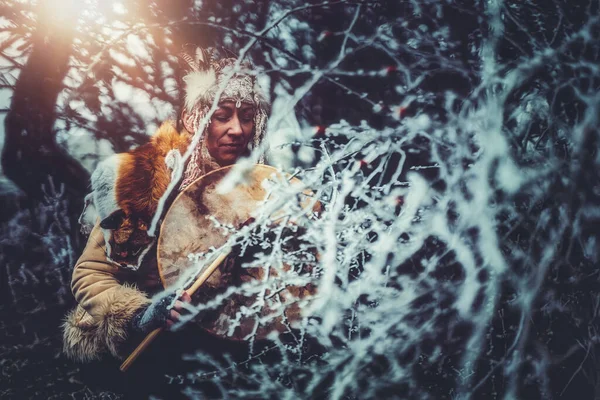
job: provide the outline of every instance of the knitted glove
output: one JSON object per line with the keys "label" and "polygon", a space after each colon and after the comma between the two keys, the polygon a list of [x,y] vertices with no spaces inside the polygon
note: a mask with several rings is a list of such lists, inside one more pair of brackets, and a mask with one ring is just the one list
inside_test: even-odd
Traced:
{"label": "knitted glove", "polygon": [[157,328],[166,327],[166,322],[177,298],[178,293],[174,292],[165,296],[160,297],[154,300],[151,304],[144,308],[143,308],[133,317],[131,322],[132,330],[139,333],[146,334]]}

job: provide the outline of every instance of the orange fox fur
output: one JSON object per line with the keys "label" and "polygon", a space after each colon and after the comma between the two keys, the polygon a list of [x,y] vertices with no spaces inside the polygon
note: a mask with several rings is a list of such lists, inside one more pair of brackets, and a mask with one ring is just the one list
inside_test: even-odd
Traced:
{"label": "orange fox fur", "polygon": [[118,205],[128,215],[136,215],[141,219],[152,218],[157,208],[158,202],[166,190],[171,178],[171,173],[165,162],[166,155],[172,150],[177,150],[183,155],[191,141],[191,135],[185,131],[180,134],[170,122],[165,122],[150,140],[150,142],[122,155],[116,186],[116,196]]}

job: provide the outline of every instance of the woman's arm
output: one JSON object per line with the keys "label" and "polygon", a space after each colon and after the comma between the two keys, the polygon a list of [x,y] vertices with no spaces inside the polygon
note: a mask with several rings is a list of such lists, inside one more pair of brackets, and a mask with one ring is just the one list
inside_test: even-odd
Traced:
{"label": "woman's arm", "polygon": [[136,296],[140,299],[134,303],[149,303],[147,296],[127,283],[127,271],[122,270],[119,266],[107,260],[105,249],[105,243],[102,229],[96,224],[90,235],[85,249],[77,262],[73,272],[71,288],[77,302],[94,318],[99,318],[105,315],[109,310],[111,303],[118,301],[116,294],[123,292],[122,287],[127,288],[126,292],[134,291],[127,297]]}
{"label": "woman's arm", "polygon": [[71,287],[78,305],[77,309],[70,313],[63,324],[64,332],[64,349],[67,355],[79,361],[86,361],[100,358],[101,355],[107,352],[118,358],[125,356],[120,351],[130,334],[132,318],[152,302],[147,295],[126,281],[127,273],[115,264],[107,260],[103,232],[97,224],[92,231],[85,249],[75,266],[73,273]]}
{"label": "woman's arm", "polygon": [[106,258],[103,230],[97,224],[92,231],[85,249],[74,268],[71,287],[78,304],[77,308],[68,314],[63,325],[64,351],[70,357],[79,361],[88,361],[97,359],[107,352],[120,359],[127,355],[122,352],[124,345],[133,334],[144,334],[153,329],[160,326],[170,327],[177,322],[184,307],[183,302],[191,302],[190,296],[184,293],[179,299],[174,293],[167,296],[169,300],[165,301],[166,297],[155,299],[154,304],[146,294],[127,282],[127,272]]}

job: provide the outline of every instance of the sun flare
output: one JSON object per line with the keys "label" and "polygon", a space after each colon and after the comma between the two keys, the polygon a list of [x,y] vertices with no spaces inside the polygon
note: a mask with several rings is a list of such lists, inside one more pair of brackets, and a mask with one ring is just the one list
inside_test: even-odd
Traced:
{"label": "sun flare", "polygon": [[45,13],[49,18],[51,20],[58,24],[73,22],[85,11],[94,8],[95,1],[89,0],[43,0],[40,5],[41,5]]}

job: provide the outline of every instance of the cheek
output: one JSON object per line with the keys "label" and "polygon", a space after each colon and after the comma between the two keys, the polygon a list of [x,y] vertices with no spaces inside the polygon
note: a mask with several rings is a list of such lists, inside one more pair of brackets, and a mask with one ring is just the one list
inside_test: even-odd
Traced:
{"label": "cheek", "polygon": [[243,127],[243,131],[247,141],[251,141],[249,140],[253,137],[254,131],[254,124],[252,123],[248,123],[250,124],[245,124]]}
{"label": "cheek", "polygon": [[212,122],[211,123],[206,133],[206,141],[209,146],[215,146],[220,136],[219,134],[220,130],[218,124],[219,123]]}

